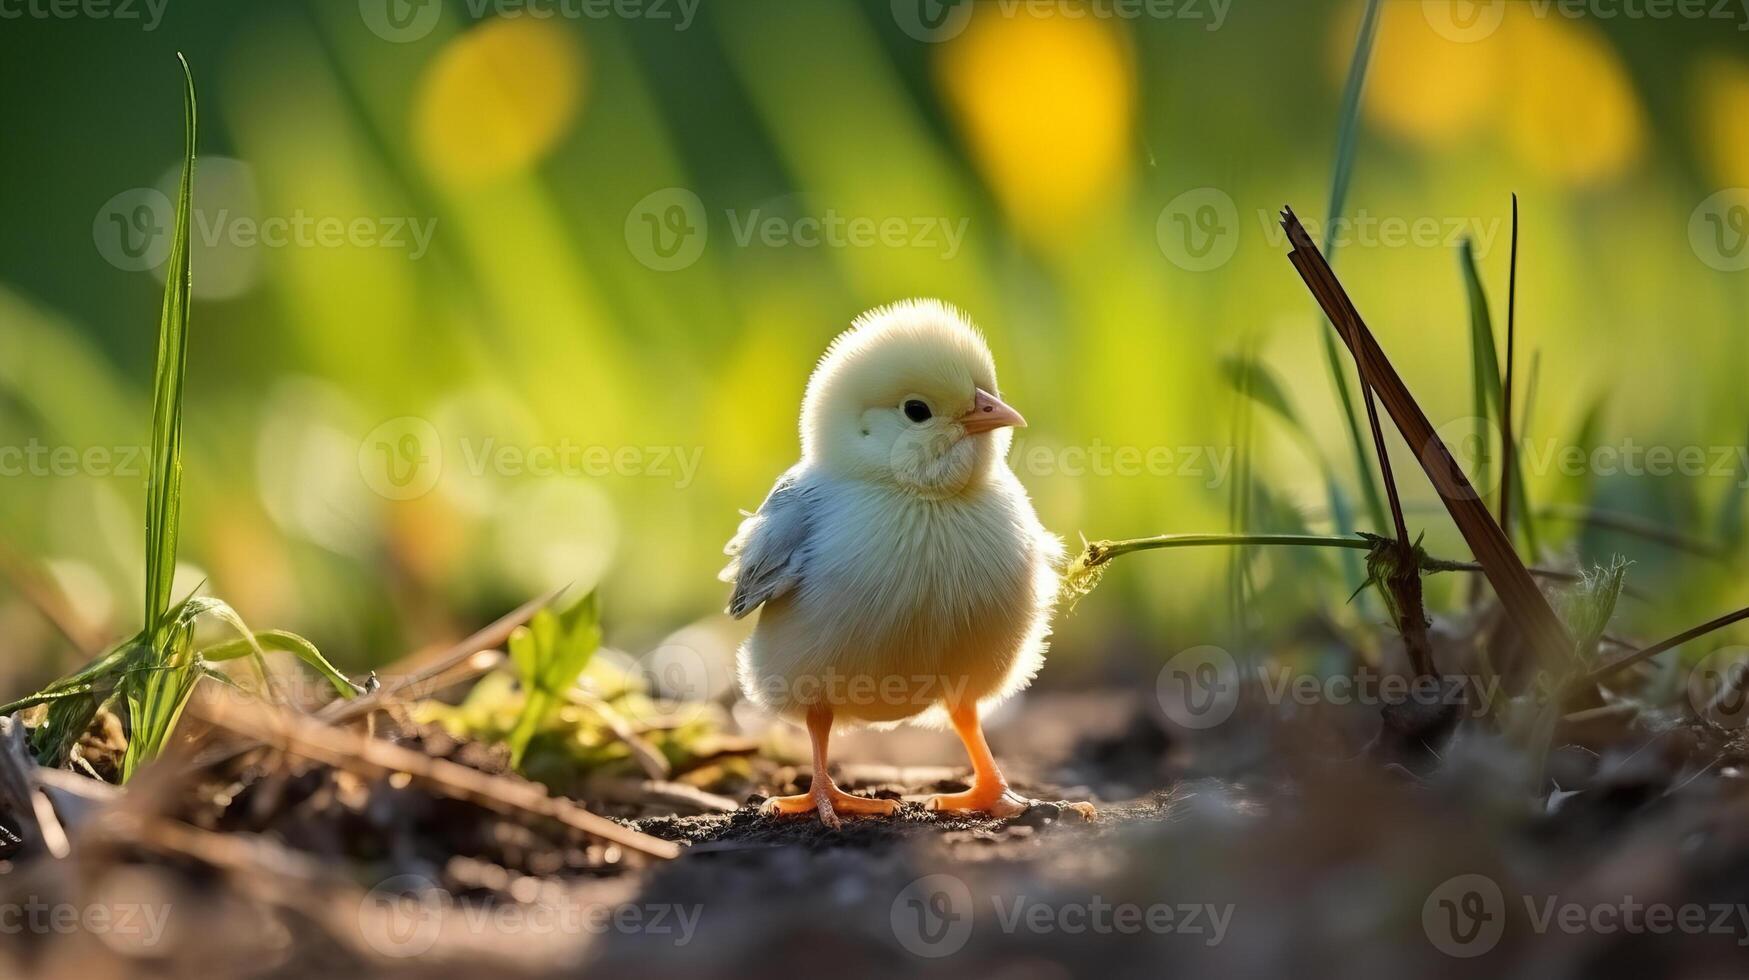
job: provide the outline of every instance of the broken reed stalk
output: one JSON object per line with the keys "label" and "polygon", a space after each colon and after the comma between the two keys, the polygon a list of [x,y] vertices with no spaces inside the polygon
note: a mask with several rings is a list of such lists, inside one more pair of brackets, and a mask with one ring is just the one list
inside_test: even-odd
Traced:
{"label": "broken reed stalk", "polygon": [[1416,456],[1498,596],[1509,618],[1538,652],[1571,658],[1577,655],[1573,641],[1494,518],[1471,485],[1355,309],[1349,297],[1291,209],[1284,209],[1282,223],[1292,247],[1289,258],[1331,321],[1342,326],[1338,333],[1351,348],[1362,376],[1383,401],[1404,440],[1416,451]]}

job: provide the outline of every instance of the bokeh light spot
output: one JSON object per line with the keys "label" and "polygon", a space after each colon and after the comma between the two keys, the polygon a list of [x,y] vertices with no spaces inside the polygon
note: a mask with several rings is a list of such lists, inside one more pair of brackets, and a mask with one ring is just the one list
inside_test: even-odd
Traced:
{"label": "bokeh light spot", "polygon": [[432,173],[446,182],[462,185],[484,183],[525,171],[546,155],[574,121],[583,99],[585,82],[582,53],[575,39],[554,23],[523,18],[491,20],[451,41],[428,67],[419,86],[413,118],[415,140],[421,159]]}
{"label": "bokeh light spot", "polygon": [[1108,20],[1068,16],[1062,11],[1034,15],[1029,8],[979,4],[964,34],[942,46],[937,66],[937,80],[963,131],[975,162],[1020,231],[1039,244],[1069,228],[1127,184],[1132,154],[1136,77],[1127,41]]}

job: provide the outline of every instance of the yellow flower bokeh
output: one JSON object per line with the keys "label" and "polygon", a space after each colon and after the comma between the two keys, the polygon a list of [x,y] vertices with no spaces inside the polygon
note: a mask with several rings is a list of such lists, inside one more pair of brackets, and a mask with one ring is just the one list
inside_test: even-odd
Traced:
{"label": "yellow flower bokeh", "polygon": [[1698,152],[1711,177],[1721,185],[1731,187],[1749,187],[1749,62],[1711,54],[1699,60],[1692,72],[1691,90],[1698,110],[1696,114]]}
{"label": "yellow flower bokeh", "polygon": [[1045,244],[1073,227],[1128,185],[1131,169],[1136,86],[1133,62],[1126,38],[1108,20],[979,4],[963,34],[942,47],[936,65],[937,80],[969,146],[970,155],[1019,231],[1036,244]]}
{"label": "yellow flower bokeh", "polygon": [[[1499,44],[1454,42],[1436,31],[1420,3],[1382,3],[1363,99],[1363,110],[1370,121],[1393,135],[1431,149],[1446,149],[1471,139],[1499,102],[1503,50]],[[1363,4],[1355,3],[1338,20],[1330,40],[1330,62],[1338,84],[1347,76]]]}
{"label": "yellow flower bokeh", "polygon": [[1645,123],[1638,96],[1616,52],[1593,26],[1561,16],[1535,15],[1531,9],[1512,5],[1500,35],[1513,65],[1504,123],[1508,142],[1518,157],[1545,176],[1578,186],[1595,185],[1621,176],[1640,158],[1645,140]]}
{"label": "yellow flower bokeh", "polygon": [[482,184],[527,170],[551,150],[575,119],[583,97],[585,81],[582,55],[573,37],[551,22],[522,17],[489,21],[456,37],[437,55],[420,80],[413,113],[414,140],[422,162],[431,173],[449,184]]}
{"label": "yellow flower bokeh", "polygon": [[[1595,27],[1560,13],[1559,8],[1510,3],[1489,18],[1458,32],[1452,10],[1434,1],[1383,3],[1362,103],[1366,121],[1393,136],[1431,152],[1448,152],[1471,146],[1488,133],[1497,133],[1518,162],[1548,178],[1572,186],[1590,186],[1620,177],[1641,157],[1645,140],[1645,122],[1638,96],[1618,55]],[[1346,73],[1363,4],[1356,2],[1338,19],[1330,38],[1329,65],[1338,85]]]}

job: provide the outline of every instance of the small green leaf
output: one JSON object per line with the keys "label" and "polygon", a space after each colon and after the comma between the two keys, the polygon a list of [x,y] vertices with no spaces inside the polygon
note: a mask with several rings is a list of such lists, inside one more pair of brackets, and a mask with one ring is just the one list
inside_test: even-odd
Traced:
{"label": "small green leaf", "polygon": [[522,708],[507,740],[511,750],[513,766],[520,767],[530,741],[565,700],[566,692],[574,684],[601,644],[598,597],[591,592],[560,612],[545,607],[535,614],[526,626],[517,628],[507,640],[511,663],[525,695]]}
{"label": "small green leaf", "polygon": [[358,695],[361,691],[347,676],[332,665],[310,641],[294,633],[282,630],[268,630],[251,633],[253,643],[248,639],[240,638],[216,645],[200,652],[200,656],[207,661],[222,662],[252,654],[260,650],[293,654],[328,680],[342,697],[350,699]]}

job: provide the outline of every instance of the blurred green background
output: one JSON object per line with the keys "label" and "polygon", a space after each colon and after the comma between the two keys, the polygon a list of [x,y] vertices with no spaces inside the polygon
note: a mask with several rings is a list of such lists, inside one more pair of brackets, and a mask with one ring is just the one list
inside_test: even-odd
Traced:
{"label": "blurred green background", "polygon": [[[148,267],[182,140],[176,51],[186,51],[202,96],[183,530],[184,586],[205,580],[252,622],[302,632],[353,670],[461,633],[549,586],[602,584],[611,643],[635,653],[676,641],[730,651],[739,629],[722,619],[721,544],[797,454],[796,411],[811,362],[858,311],[911,295],[960,304],[991,336],[1007,398],[1029,417],[1013,458],[1048,524],[1068,540],[1227,529],[1238,446],[1273,504],[1253,508],[1253,525],[1333,529],[1319,456],[1357,496],[1349,447],[1321,352],[1321,319],[1285,257],[1273,215],[1287,203],[1322,231],[1359,2],[1031,3],[1002,0],[687,0],[515,4],[480,1],[41,3],[0,19],[6,175],[0,194],[0,530],[8,550],[0,613],[9,690],[50,675],[75,658],[25,597],[33,581],[51,584],[101,637],[137,629],[144,458],[160,282]],[[1571,16],[1542,5],[1386,0],[1368,83],[1336,270],[1436,425],[1460,444],[1471,423],[1469,316],[1456,241],[1473,237],[1502,338],[1512,191],[1523,207],[1518,314],[1521,407],[1533,351],[1539,363],[1528,441],[1531,499],[1622,514],[1714,546],[1726,560],[1551,516],[1540,523],[1548,563],[1628,554],[1636,584],[1662,601],[1623,608],[1632,628],[1654,633],[1743,602],[1740,457],[1749,423],[1748,273],[1749,75],[1748,18]],[[1049,682],[1063,682],[1123,651],[1149,657],[1230,634],[1225,552],[1180,551],[1128,558],[1060,627]],[[1307,615],[1380,619],[1346,597],[1359,582],[1335,559],[1271,554],[1258,564],[1251,629],[1286,637]],[[1266,412],[1240,438],[1221,360],[1245,349],[1270,368],[1314,436],[1316,455]],[[1549,446],[1699,447],[1705,472],[1562,471]],[[1405,450],[1396,469],[1434,554],[1468,557]]]}

